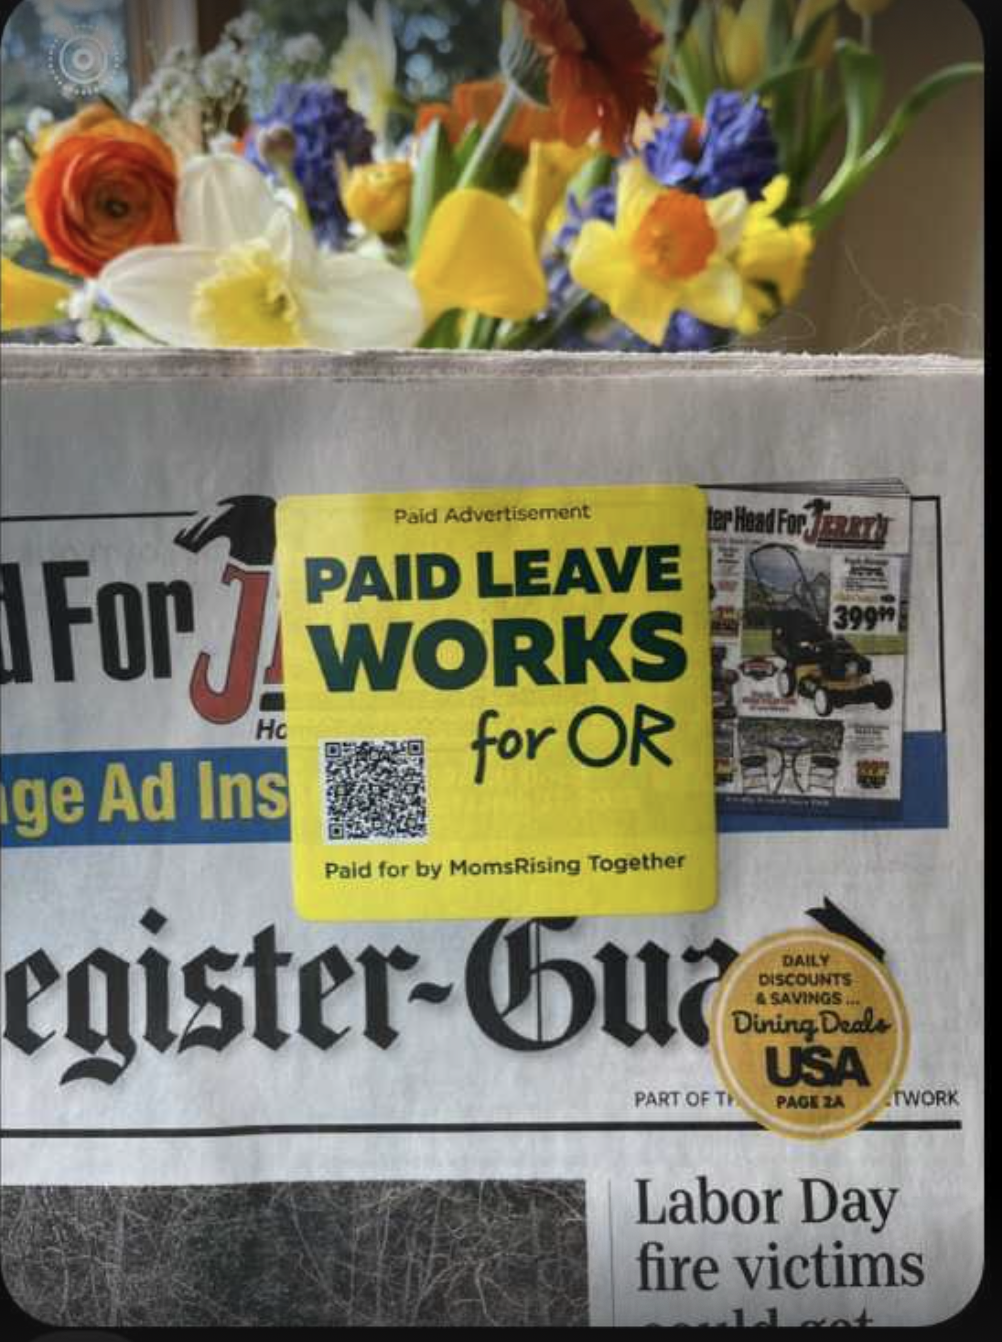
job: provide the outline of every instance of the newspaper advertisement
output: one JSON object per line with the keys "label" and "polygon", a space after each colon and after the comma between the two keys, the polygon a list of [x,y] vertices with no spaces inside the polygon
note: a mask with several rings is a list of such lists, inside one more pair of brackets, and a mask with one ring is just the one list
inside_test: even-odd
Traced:
{"label": "newspaper advertisement", "polygon": [[850,494],[847,482],[805,499],[803,491],[710,491],[711,583],[716,767],[719,796],[724,809],[749,808],[791,814],[811,810],[860,816],[900,814],[909,599],[911,501],[904,495],[875,494],[862,483]]}
{"label": "newspaper advertisement", "polygon": [[[983,1272],[981,919],[979,546],[970,522],[981,497],[980,367],[807,361],[785,378],[742,358],[663,365],[564,361],[467,362],[101,355],[60,357],[58,375],[27,350],[5,356],[2,566],[3,1277],[15,1301],[47,1325],[920,1327],[949,1321],[975,1296]],[[276,518],[289,497],[497,494],[514,513],[543,487],[571,506],[599,506],[602,491],[702,484],[710,533],[753,475],[769,511],[824,498],[826,518],[884,515],[895,539],[885,552],[827,549],[820,568],[801,535],[789,543],[838,638],[837,606],[895,605],[895,618],[843,632],[858,659],[893,690],[893,704],[845,704],[821,716],[813,699],[778,695],[781,656],[756,626],[745,540],[711,545],[707,611],[733,605],[753,642],[711,634],[731,665],[772,661],[769,679],[736,681],[734,732],[776,720],[812,738],[805,760],[765,752],[766,787],[783,809],[718,802],[716,902],[671,903],[686,871],[652,868],[678,847],[669,805],[660,842],[633,836],[620,814],[635,785],[630,714],[625,745],[587,774],[609,817],[591,813],[567,907],[552,906],[545,866],[478,875],[476,913],[441,918],[423,844],[337,850],[336,863],[409,865],[399,887],[428,899],[424,917],[303,916],[295,901],[288,759],[290,673],[282,637]],[[414,788],[414,753],[362,750],[336,766],[382,781],[353,800],[378,830],[388,787]],[[560,690],[521,677],[519,729],[562,723]],[[516,857],[546,859],[561,807],[541,790]],[[531,764],[492,728],[487,775],[518,796]],[[664,883],[666,905],[620,914],[588,910],[637,881]],[[441,723],[463,728],[457,767],[472,788],[478,712],[459,714],[444,694]],[[329,709],[331,740],[409,738],[394,727],[341,730],[339,699]],[[522,549],[516,519],[491,525],[499,556]],[[859,481],[899,478],[908,495],[866,496]],[[571,517],[550,543],[561,564],[578,542]],[[811,786],[818,755],[839,759],[834,782]],[[591,652],[607,669],[633,656],[612,642]],[[671,710],[662,685],[638,682],[641,702]],[[865,786],[868,759],[889,762],[882,790]],[[344,531],[326,560],[364,553]],[[783,481],[828,480],[825,491],[787,493]],[[441,652],[441,673],[462,667],[460,651]],[[440,522],[438,554],[459,542]],[[802,805],[813,794],[853,806]]]}

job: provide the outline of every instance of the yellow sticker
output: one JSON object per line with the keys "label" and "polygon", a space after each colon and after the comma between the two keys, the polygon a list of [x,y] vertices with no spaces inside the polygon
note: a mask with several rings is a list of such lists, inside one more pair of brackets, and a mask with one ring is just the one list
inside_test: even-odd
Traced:
{"label": "yellow sticker", "polygon": [[717,899],[705,496],[692,487],[633,487],[287,498],[277,515],[296,909],[312,920],[401,920],[702,911]]}
{"label": "yellow sticker", "polygon": [[900,1083],[907,1061],[910,1029],[901,993],[886,966],[851,940],[834,934],[793,931],[765,938],[734,961],[715,993],[711,1014],[711,1048],[718,1075],[733,1098],[752,1117],[775,1133],[794,1138],[821,1140],[845,1136],[877,1118]]}

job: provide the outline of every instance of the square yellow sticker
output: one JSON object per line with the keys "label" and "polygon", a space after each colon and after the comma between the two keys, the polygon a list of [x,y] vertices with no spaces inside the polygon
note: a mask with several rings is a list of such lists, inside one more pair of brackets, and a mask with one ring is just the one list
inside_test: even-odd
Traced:
{"label": "square yellow sticker", "polygon": [[716,903],[716,860],[706,499],[695,487],[647,486],[287,498],[279,504],[277,520],[296,908],[306,919],[337,921],[540,917],[697,912]]}

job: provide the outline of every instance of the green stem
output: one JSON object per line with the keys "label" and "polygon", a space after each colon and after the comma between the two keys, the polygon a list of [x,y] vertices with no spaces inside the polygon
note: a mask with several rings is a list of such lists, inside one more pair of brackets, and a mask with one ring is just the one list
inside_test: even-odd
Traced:
{"label": "green stem", "polygon": [[500,324],[500,320],[484,315],[478,315],[470,324],[461,341],[460,348],[464,350],[486,350],[493,347],[495,337]]}
{"label": "green stem", "polygon": [[575,322],[586,310],[593,297],[589,292],[582,290],[561,312],[554,317],[542,323],[523,323],[501,342],[499,348],[507,350],[536,350],[544,348],[562,331]]}
{"label": "green stem", "polygon": [[456,309],[450,309],[439,317],[425,332],[418,344],[419,349],[456,349],[459,344],[459,337],[460,311]]}
{"label": "green stem", "polygon": [[459,179],[457,189],[471,188],[480,185],[503,142],[505,134],[521,103],[520,95],[512,84],[508,84],[502,100]]}
{"label": "green stem", "polygon": [[278,175],[283,187],[291,194],[295,202],[295,213],[300,222],[308,231],[312,231],[313,224],[306,201],[301,188],[291,169],[282,164],[277,170]]}

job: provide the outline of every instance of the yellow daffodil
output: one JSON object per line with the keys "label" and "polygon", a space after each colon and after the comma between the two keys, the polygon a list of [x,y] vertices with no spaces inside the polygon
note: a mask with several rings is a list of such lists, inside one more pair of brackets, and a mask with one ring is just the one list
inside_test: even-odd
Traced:
{"label": "yellow daffodil", "polygon": [[634,158],[619,173],[616,225],[596,220],[586,223],[570,258],[570,272],[576,283],[605,302],[614,316],[653,345],[661,345],[673,314],[681,308],[711,325],[733,327],[742,308],[743,282],[730,258],[737,250],[743,233],[748,204],[744,191],[735,190],[709,201],[673,188],[665,189],[648,174],[641,161]]}
{"label": "yellow daffodil", "polygon": [[414,170],[408,162],[400,160],[361,165],[343,174],[341,184],[342,201],[349,218],[375,234],[386,235],[398,232],[404,228],[409,214]]}
{"label": "yellow daffodil", "polygon": [[745,0],[738,11],[722,6],[717,21],[717,34],[721,56],[729,84],[737,89],[747,89],[757,83],[765,73],[767,60],[767,33],[771,4],[771,0]]}
{"label": "yellow daffodil", "polygon": [[750,206],[735,261],[744,289],[744,297],[736,328],[743,334],[752,335],[776,314],[779,305],[789,306],[802,291],[808,262],[814,250],[814,236],[808,224],[797,223],[785,228],[773,217],[786,201],[790,181],[784,176],[778,176],[766,187],[763,199]]}
{"label": "yellow daffodil", "polygon": [[435,209],[424,238],[413,275],[429,325],[450,308],[466,309],[503,320],[520,321],[533,317],[546,306],[548,295],[545,277],[529,223],[506,200],[482,190],[467,188],[450,192]]}
{"label": "yellow daffodil", "polygon": [[553,221],[554,214],[563,203],[570,182],[593,156],[595,151],[587,146],[575,148],[558,141],[547,142],[533,141],[530,147],[528,162],[524,170],[513,202],[528,222],[537,245]]}
{"label": "yellow daffodil", "polygon": [[889,8],[893,0],[847,0],[847,4],[851,10],[862,17],[872,17]]}
{"label": "yellow daffodil", "polygon": [[794,20],[794,35],[800,37],[814,21],[827,11],[831,11],[827,20],[822,26],[809,54],[809,61],[818,68],[822,68],[831,62],[838,36],[838,18],[837,14],[838,0],[800,0]]}
{"label": "yellow daffodil", "polygon": [[377,0],[371,18],[356,0],[351,0],[348,7],[348,31],[346,39],[333,58],[330,73],[331,83],[345,91],[354,110],[363,115],[378,139],[385,140],[389,115],[397,101],[396,84],[398,59],[392,24],[392,14],[388,0]]}
{"label": "yellow daffodil", "polygon": [[408,275],[388,262],[348,253],[335,254],[320,248],[292,211],[274,198],[265,178],[244,159],[225,154],[192,159],[181,174],[177,210],[180,244],[143,247],[124,253],[104,269],[98,279],[99,288],[115,308],[149,336],[168,345],[194,347],[313,347],[337,350],[408,346],[415,343],[424,327],[420,299]]}
{"label": "yellow daffodil", "polygon": [[64,305],[73,291],[70,285],[20,266],[4,256],[0,261],[0,327],[5,332],[27,329],[49,325],[65,318],[66,313]]}

